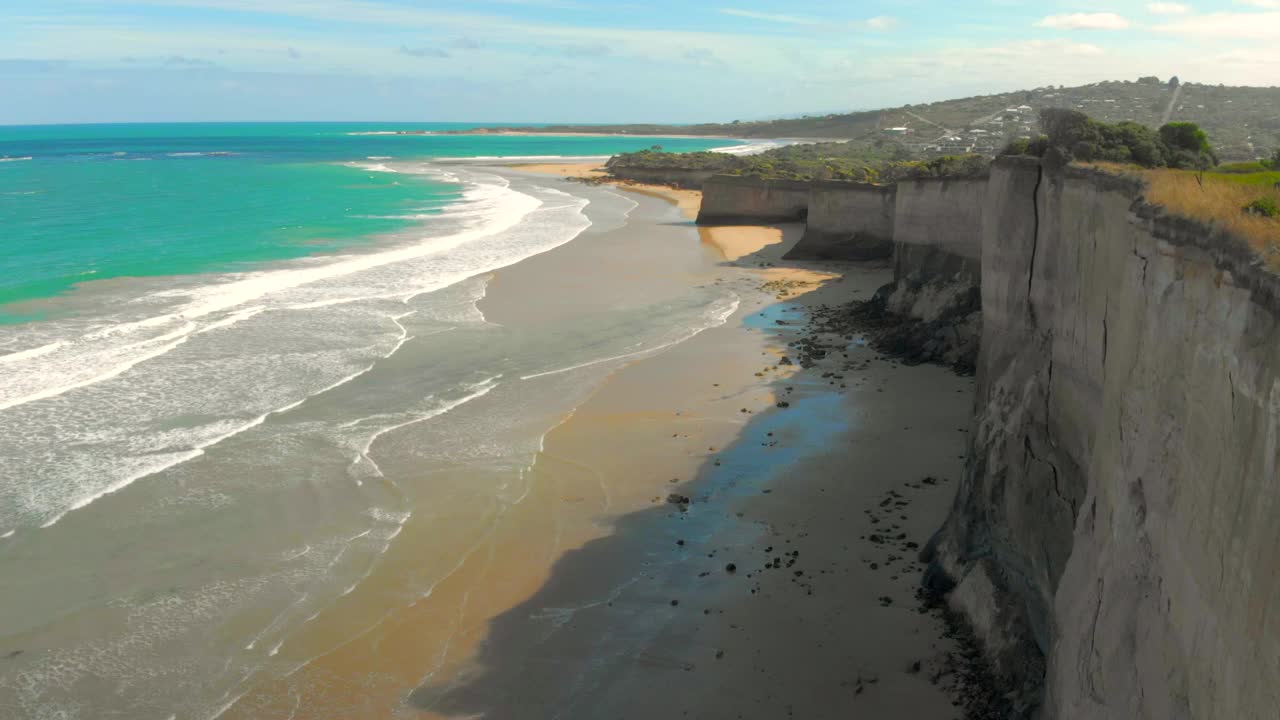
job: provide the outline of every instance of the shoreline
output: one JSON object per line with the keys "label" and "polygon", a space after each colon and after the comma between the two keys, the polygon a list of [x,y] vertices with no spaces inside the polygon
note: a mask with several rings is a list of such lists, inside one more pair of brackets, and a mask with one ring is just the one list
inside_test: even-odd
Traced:
{"label": "shoreline", "polygon": [[[226,718],[324,717],[335,710],[434,718],[673,717],[678,703],[690,717],[725,718],[796,712],[798,717],[841,717],[868,712],[942,720],[954,718],[947,658],[954,650],[937,617],[912,607],[921,567],[912,564],[907,543],[921,545],[944,517],[954,483],[920,484],[925,476],[958,480],[970,383],[937,367],[906,368],[857,343],[819,356],[811,342],[845,345],[839,334],[817,332],[824,306],[867,298],[893,274],[888,264],[810,265],[780,259],[803,231],[798,224],[745,228],[698,228],[701,244],[692,240],[699,193],[624,184],[642,206],[623,229],[603,231],[495,272],[479,309],[498,326],[543,312],[530,298],[547,299],[545,280],[578,272],[589,283],[594,262],[624,258],[644,294],[664,284],[720,285],[741,301],[727,321],[670,347],[626,362],[606,376],[542,437],[541,450],[491,524],[473,531],[410,523],[393,551],[406,568],[441,553],[438,532],[474,537],[452,570],[408,606],[393,606],[374,628],[347,638],[342,624],[368,618],[355,608],[318,626],[313,647],[332,646],[284,677],[266,678],[225,713]],[[903,539],[877,542],[874,530],[890,525]],[[575,298],[581,289],[567,288],[553,298]]]}
{"label": "shoreline", "polygon": [[[690,221],[696,220],[701,201],[702,194],[700,190],[684,189],[656,184],[610,179],[596,162],[565,162],[561,163],[536,163],[511,166],[513,170],[576,180],[596,180],[623,190],[663,199],[676,206],[684,218]],[[757,252],[767,246],[782,242],[782,233],[776,226],[745,225],[730,226],[696,226],[702,241],[717,250],[725,261],[734,261]]]}
{"label": "shoreline", "polygon": [[[609,486],[610,505],[595,536],[560,556],[535,594],[492,620],[477,648],[453,679],[425,683],[409,697],[410,705],[435,717],[527,718],[588,707],[615,717],[673,716],[677,698],[662,689],[697,681],[678,698],[689,716],[733,718],[768,706],[780,713],[803,707],[802,717],[844,717],[851,713],[952,719],[955,647],[937,616],[912,607],[923,567],[912,556],[944,518],[961,466],[971,381],[934,366],[907,367],[854,343],[845,358],[804,356],[788,345],[805,336],[844,346],[842,338],[807,327],[830,305],[868,297],[892,274],[886,264],[865,266],[779,266],[785,250],[799,238],[799,225],[765,228],[700,228],[704,241],[736,272],[743,304],[729,321],[661,353],[634,361],[612,373],[570,416],[548,433],[535,470],[544,480],[585,467]],[[619,188],[661,198],[692,219],[698,193],[627,183]],[[904,539],[880,539],[881,527]]]}

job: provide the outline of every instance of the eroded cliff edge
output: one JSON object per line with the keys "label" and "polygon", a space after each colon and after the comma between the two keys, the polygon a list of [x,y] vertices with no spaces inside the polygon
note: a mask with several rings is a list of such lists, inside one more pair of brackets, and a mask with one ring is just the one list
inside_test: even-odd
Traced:
{"label": "eroded cliff edge", "polygon": [[1046,718],[1274,718],[1280,705],[1280,431],[1280,283],[1241,241],[1165,214],[1143,202],[1138,181],[1072,168],[1051,174],[1031,159],[1003,159],[994,164],[983,202],[981,273],[982,334],[977,369],[976,421],[966,471],[951,514],[935,541],[929,580],[969,617],[996,669],[1014,691],[1022,714]]}

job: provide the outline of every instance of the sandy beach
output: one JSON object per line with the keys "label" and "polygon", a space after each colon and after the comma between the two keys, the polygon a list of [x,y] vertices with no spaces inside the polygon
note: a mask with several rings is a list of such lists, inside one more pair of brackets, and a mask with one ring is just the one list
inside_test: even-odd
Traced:
{"label": "sandy beach", "polygon": [[[757,252],[765,247],[782,241],[781,228],[764,226],[702,226],[697,228],[703,241],[716,248],[724,259],[734,261]],[[684,217],[691,221],[696,219],[701,201],[701,194],[698,190],[681,189],[660,185],[639,183],[630,181],[618,181],[613,184],[628,191],[661,198],[673,203]],[[594,163],[547,163],[518,165],[514,169],[530,172],[579,179],[598,179],[608,177],[603,167]],[[791,269],[792,273],[805,272],[799,269]]]}
{"label": "sandy beach", "polygon": [[[955,651],[938,618],[922,610],[915,596],[921,570],[915,553],[944,518],[961,467],[972,382],[934,366],[905,367],[860,344],[855,336],[817,335],[808,325],[823,307],[869,296],[892,276],[888,264],[805,266],[780,259],[803,230],[798,224],[757,228],[693,228],[698,192],[628,185],[621,189],[639,204],[625,228],[594,234],[496,273],[479,308],[493,325],[555,324],[558,313],[623,268],[640,294],[678,286],[716,285],[736,292],[741,304],[726,323],[619,368],[544,437],[542,449],[508,500],[490,507],[465,490],[477,478],[443,472],[431,483],[457,489],[428,505],[444,504],[438,514],[410,520],[375,575],[280,653],[306,662],[233,701],[223,718],[321,718],[378,716],[443,718],[868,717],[955,718],[948,653]],[[405,603],[406,582],[434,566],[444,570],[427,594]],[[806,338],[841,350],[827,352],[793,346]],[[570,168],[577,177],[593,171],[587,165]],[[577,278],[548,285],[548,277]]]}
{"label": "sandy beach", "polygon": [[[802,370],[792,342],[803,336],[806,318],[823,305],[867,297],[891,276],[887,265],[812,268],[782,263],[781,256],[801,231],[797,225],[766,228],[713,228],[703,235],[735,273],[716,281],[736,283],[743,305],[727,324],[617,372],[549,436],[535,469],[538,483],[560,489],[559,543],[539,560],[555,559],[533,593],[475,630],[477,655],[462,658],[453,677],[424,683],[409,704],[437,717],[806,717],[958,717],[948,685],[950,641],[941,640],[941,623],[915,600],[921,568],[914,555],[945,515],[962,462],[972,382],[935,366],[902,367],[855,341],[828,337],[848,349]],[[696,212],[697,193],[652,186],[642,190],[670,200],[687,218]]]}

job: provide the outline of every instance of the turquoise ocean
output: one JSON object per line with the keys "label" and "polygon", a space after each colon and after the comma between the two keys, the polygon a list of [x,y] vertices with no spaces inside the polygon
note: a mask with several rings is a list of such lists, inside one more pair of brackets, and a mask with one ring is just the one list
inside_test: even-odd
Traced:
{"label": "turquoise ocean", "polygon": [[18,322],[50,311],[14,303],[63,294],[81,282],[119,277],[172,275],[244,269],[256,263],[326,253],[373,241],[381,234],[406,228],[458,201],[462,186],[439,175],[420,175],[411,179],[368,171],[369,164],[389,160],[511,157],[532,159],[606,156],[660,144],[669,151],[707,150],[736,143],[717,139],[387,134],[401,132],[437,133],[478,127],[458,124],[174,124],[0,127],[0,225],[5,235],[0,262],[0,322]]}
{"label": "turquoise ocean", "polygon": [[[217,718],[262,677],[286,677],[305,661],[290,641],[368,582],[401,530],[428,535],[437,527],[484,528],[522,497],[521,484],[546,432],[583,400],[612,368],[726,321],[737,307],[737,297],[722,285],[647,284],[618,258],[587,303],[560,302],[523,324],[490,323],[480,308],[495,271],[580,241],[609,242],[643,201],[650,216],[674,211],[651,199],[513,170],[512,159],[600,158],[657,144],[674,151],[752,147],[725,139],[441,134],[467,125],[361,124],[210,124],[0,127],[0,718]],[[421,559],[405,582],[423,594],[457,565],[449,538],[441,537],[439,557]],[[689,233],[672,217],[661,233]]]}

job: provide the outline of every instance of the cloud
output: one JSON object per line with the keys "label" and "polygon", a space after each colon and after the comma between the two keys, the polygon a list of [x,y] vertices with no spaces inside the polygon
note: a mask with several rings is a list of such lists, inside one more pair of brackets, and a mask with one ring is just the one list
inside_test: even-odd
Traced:
{"label": "cloud", "polygon": [[162,64],[169,67],[214,67],[215,63],[205,59],[188,57],[180,55],[172,55],[163,59]]}
{"label": "cloud", "polygon": [[0,59],[0,73],[10,72],[15,73],[43,73],[60,71],[66,68],[68,64],[65,60],[17,59]]}
{"label": "cloud", "polygon": [[399,53],[413,57],[422,58],[449,58],[450,54],[443,50],[436,48],[423,46],[413,48],[403,45],[398,48]]}
{"label": "cloud", "polygon": [[876,16],[865,21],[865,25],[869,28],[875,30],[889,30],[896,26],[899,22],[897,18],[889,16]]}
{"label": "cloud", "polygon": [[1076,30],[1084,29],[1091,30],[1120,30],[1129,27],[1129,22],[1123,17],[1114,13],[1072,13],[1046,16],[1035,24],[1040,27],[1057,29]]}
{"label": "cloud", "polygon": [[1158,32],[1188,36],[1196,36],[1210,38],[1257,39],[1274,39],[1276,34],[1275,28],[1280,27],[1280,12],[1254,12],[1238,13],[1224,12],[1189,17],[1155,26],[1153,29]]}
{"label": "cloud", "polygon": [[455,39],[449,46],[455,49],[470,50],[478,49],[482,46],[480,42],[472,38],[466,36],[462,36]]}
{"label": "cloud", "polygon": [[776,23],[800,25],[815,25],[819,22],[815,19],[788,15],[765,13],[747,10],[731,8],[723,8],[719,10],[723,14],[750,19]]}
{"label": "cloud", "polygon": [[604,44],[596,43],[594,44],[569,44],[553,46],[541,46],[537,48],[537,54],[557,55],[572,58],[597,58],[610,55],[613,51],[611,47]]}
{"label": "cloud", "polygon": [[704,48],[690,48],[682,53],[683,59],[695,65],[704,66],[721,66],[725,63],[717,57],[711,50]]}
{"label": "cloud", "polygon": [[889,30],[896,26],[899,22],[897,18],[889,16],[877,16],[861,21],[854,21],[850,22],[780,14],[765,13],[734,8],[721,8],[718,12],[727,15],[778,24],[795,25],[809,27],[820,27],[826,29],[837,29],[843,27],[861,28],[879,31]]}
{"label": "cloud", "polygon": [[290,58],[296,60],[301,58],[301,53],[296,49],[292,47],[287,48],[287,53]]}
{"label": "cloud", "polygon": [[1153,2],[1147,4],[1146,8],[1150,13],[1160,15],[1180,15],[1189,13],[1192,9],[1189,5],[1173,2]]}
{"label": "cloud", "polygon": [[1266,9],[1280,9],[1280,0],[1238,0],[1236,1],[1242,4],[1249,5]]}
{"label": "cloud", "polygon": [[975,56],[985,56],[991,58],[1039,58],[1049,56],[1098,56],[1106,54],[1103,49],[1095,45],[1084,43],[1077,43],[1061,40],[1025,40],[994,47],[979,48],[969,51]]}
{"label": "cloud", "polygon": [[1273,49],[1255,48],[1253,49],[1240,49],[1229,51],[1218,56],[1217,60],[1227,65],[1242,66],[1261,70],[1265,69],[1273,72],[1280,67],[1280,49]]}

